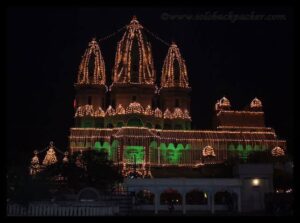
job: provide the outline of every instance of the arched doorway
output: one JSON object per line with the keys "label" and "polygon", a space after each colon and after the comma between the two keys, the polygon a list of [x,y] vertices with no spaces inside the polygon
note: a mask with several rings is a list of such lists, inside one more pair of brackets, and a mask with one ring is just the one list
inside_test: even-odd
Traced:
{"label": "arched doorway", "polygon": [[167,205],[173,203],[175,205],[181,205],[182,203],[182,197],[180,193],[176,190],[172,189],[166,189],[160,196],[160,204],[163,205]]}
{"label": "arched doorway", "polygon": [[186,194],[186,204],[191,205],[207,205],[208,203],[208,197],[207,193],[204,192],[197,189],[194,189]]}
{"label": "arched doorway", "polygon": [[147,189],[144,189],[142,190],[137,193],[136,194],[136,200],[137,204],[148,205],[152,205],[154,204],[154,200],[155,194],[151,192],[151,191]]}

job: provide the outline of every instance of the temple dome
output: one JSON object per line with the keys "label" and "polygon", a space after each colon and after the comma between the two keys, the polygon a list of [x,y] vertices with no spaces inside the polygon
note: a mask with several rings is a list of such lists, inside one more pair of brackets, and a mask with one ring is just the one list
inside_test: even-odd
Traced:
{"label": "temple dome", "polygon": [[187,88],[189,87],[187,71],[185,62],[181,55],[179,49],[175,43],[173,42],[169,48],[168,52],[163,64],[161,82],[161,87],[178,87]]}
{"label": "temple dome", "polygon": [[126,107],[126,111],[127,115],[129,113],[137,113],[139,114],[144,113],[144,109],[142,105],[140,103],[136,102],[132,102],[132,104],[131,102],[127,108]]}
{"label": "temple dome", "polygon": [[147,40],[144,32],[143,27],[139,22],[135,16],[134,16],[129,25],[127,25],[126,30],[122,38],[118,43],[117,48],[113,73],[113,83],[123,83],[146,84],[154,84],[155,80],[155,73],[152,55],[151,46]]}
{"label": "temple dome", "polygon": [[101,53],[100,48],[95,38],[93,40],[89,42],[89,45],[85,52],[85,54],[83,55],[81,63],[79,67],[77,82],[76,84],[86,84],[105,85],[106,80],[105,67],[105,65],[104,60]]}

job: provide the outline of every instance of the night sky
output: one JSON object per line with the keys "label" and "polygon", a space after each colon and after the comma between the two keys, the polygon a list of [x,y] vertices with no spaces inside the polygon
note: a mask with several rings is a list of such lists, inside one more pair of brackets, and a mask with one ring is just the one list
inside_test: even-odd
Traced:
{"label": "night sky", "polygon": [[[131,21],[132,16],[136,15],[141,24],[167,42],[175,41],[179,47],[182,55],[186,61],[190,83],[192,88],[191,97],[192,102],[191,111],[194,129],[212,129],[213,108],[217,99],[226,96],[231,102],[233,109],[241,109],[248,105],[255,96],[261,99],[264,107],[266,126],[274,128],[280,139],[287,139],[289,148],[292,149],[293,118],[293,11],[287,8],[160,8],[41,8],[8,8],[6,16],[6,114],[7,142],[6,147],[8,164],[29,161],[33,151],[44,149],[52,139],[60,150],[67,150],[68,144],[69,128],[73,126],[73,100],[75,95],[74,86],[81,58],[92,37],[99,39],[114,32]],[[225,14],[232,11],[236,14],[249,14],[253,11],[257,14],[279,14],[287,16],[285,21],[202,21],[183,19],[163,19],[164,12],[170,15],[194,15],[215,11]],[[110,79],[117,44],[123,32],[99,43],[106,65],[107,73]],[[161,75],[162,64],[167,52],[168,47],[147,33],[148,39],[151,43],[157,75]]]}

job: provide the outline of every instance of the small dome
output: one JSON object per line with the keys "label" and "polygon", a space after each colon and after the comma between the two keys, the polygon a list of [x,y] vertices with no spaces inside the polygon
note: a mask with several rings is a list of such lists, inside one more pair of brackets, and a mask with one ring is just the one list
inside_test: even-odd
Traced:
{"label": "small dome", "polygon": [[184,118],[184,114],[180,108],[175,108],[173,114],[173,118],[174,118],[177,119],[175,118],[183,119]]}
{"label": "small dome", "polygon": [[120,104],[119,104],[116,109],[116,114],[125,114],[125,111],[124,107]]}
{"label": "small dome", "polygon": [[136,113],[141,114],[139,113],[144,113],[144,109],[140,103],[136,102],[131,102],[133,103],[130,103],[126,110],[127,115],[129,113]]}
{"label": "small dome", "polygon": [[221,98],[220,101],[219,99],[215,105],[215,110],[226,109],[230,109],[231,105],[229,100],[225,97]]}
{"label": "small dome", "polygon": [[105,115],[105,113],[101,107],[97,107],[99,108],[94,112],[94,117],[104,117]]}
{"label": "small dome", "polygon": [[84,111],[84,115],[87,116],[93,116],[94,114],[94,110],[92,105],[86,105],[83,107]]}
{"label": "small dome", "polygon": [[230,107],[231,105],[229,100],[225,97],[223,97],[220,101],[220,105],[226,107]]}
{"label": "small dome", "polygon": [[169,109],[167,108],[165,111],[163,117],[164,115],[164,119],[172,119],[173,117],[173,116]]}
{"label": "small dome", "polygon": [[272,156],[279,157],[280,156],[284,156],[285,154],[285,152],[281,147],[277,146],[273,148],[271,152]]}
{"label": "small dome", "polygon": [[155,117],[162,118],[162,111],[158,108],[156,108],[154,112]]}
{"label": "small dome", "polygon": [[82,106],[79,106],[76,111],[75,113],[75,117],[83,117],[84,115]]}
{"label": "small dome", "polygon": [[109,117],[110,116],[115,115],[115,111],[112,107],[111,105],[107,108],[106,113]]}
{"label": "small dome", "polygon": [[203,149],[202,154],[204,157],[211,156],[215,157],[216,156],[214,151],[213,147],[209,146],[207,146]]}
{"label": "small dome", "polygon": [[190,121],[191,118],[188,110],[186,108],[184,111],[184,119],[189,119]]}
{"label": "small dome", "polygon": [[147,115],[153,115],[153,111],[150,105],[148,105],[145,110],[144,114]]}
{"label": "small dome", "polygon": [[254,98],[251,102],[250,104],[250,108],[262,108],[262,103],[258,98]]}

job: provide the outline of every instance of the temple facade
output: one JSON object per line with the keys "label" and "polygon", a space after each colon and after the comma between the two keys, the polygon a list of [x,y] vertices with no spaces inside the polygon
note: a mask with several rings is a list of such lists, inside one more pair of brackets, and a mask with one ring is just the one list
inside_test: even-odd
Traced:
{"label": "temple facade", "polygon": [[[94,38],[89,44],[82,58],[75,86],[76,92],[76,97],[74,101],[74,112],[75,126],[70,129],[69,143],[69,153],[93,149],[107,152],[110,159],[121,167],[125,177],[134,171],[138,173],[143,177],[148,176],[152,177],[152,168],[173,166],[191,168],[222,163],[232,156],[238,156],[246,161],[251,152],[268,151],[274,156],[284,154],[286,149],[286,141],[278,139],[274,129],[265,126],[263,106],[261,101],[255,97],[244,110],[235,110],[228,99],[224,97],[217,101],[215,105],[214,123],[212,129],[204,130],[191,129],[190,90],[187,67],[179,48],[174,41],[169,47],[163,65],[161,73],[157,74],[154,67],[151,45],[147,38],[144,28],[134,16],[117,45],[114,65],[110,84],[107,80],[108,75],[103,56],[98,42]],[[160,83],[156,82],[160,74]]]}

